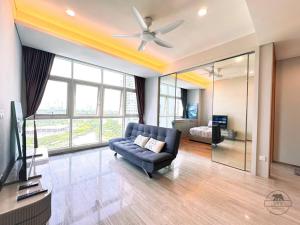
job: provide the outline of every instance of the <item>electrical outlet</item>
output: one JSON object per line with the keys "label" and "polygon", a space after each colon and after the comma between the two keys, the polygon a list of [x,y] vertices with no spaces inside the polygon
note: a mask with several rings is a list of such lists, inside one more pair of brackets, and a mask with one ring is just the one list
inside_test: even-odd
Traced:
{"label": "electrical outlet", "polygon": [[262,155],[260,155],[259,158],[260,161],[265,161],[265,163],[267,159],[266,156]]}

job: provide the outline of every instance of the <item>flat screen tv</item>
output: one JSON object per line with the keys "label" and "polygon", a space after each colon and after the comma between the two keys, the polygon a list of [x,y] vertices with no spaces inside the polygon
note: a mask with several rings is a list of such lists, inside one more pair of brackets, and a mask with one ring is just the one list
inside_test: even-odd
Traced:
{"label": "flat screen tv", "polygon": [[227,129],[228,121],[228,116],[226,115],[213,115],[213,124],[219,124],[220,128],[225,129]]}
{"label": "flat screen tv", "polygon": [[26,157],[26,145],[25,126],[26,126],[22,111],[21,104],[20,102],[11,102],[11,110],[12,114],[11,118],[12,122],[11,131],[11,141],[17,145],[17,152],[14,151],[16,150],[12,147],[8,153],[10,155],[6,156],[11,159],[8,163],[4,170],[2,177],[0,177],[0,192],[2,187],[5,184],[10,172],[16,163],[17,163],[17,175],[12,177],[13,181],[9,181],[11,182],[18,181],[23,181],[27,180]]}
{"label": "flat screen tv", "polygon": [[187,107],[187,118],[192,119],[197,119],[198,117],[198,105],[196,104],[189,104]]}

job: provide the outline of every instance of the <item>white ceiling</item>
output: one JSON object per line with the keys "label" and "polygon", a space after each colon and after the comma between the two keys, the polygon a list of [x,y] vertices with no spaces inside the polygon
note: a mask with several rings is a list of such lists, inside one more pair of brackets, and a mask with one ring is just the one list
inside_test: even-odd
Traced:
{"label": "white ceiling", "polygon": [[300,38],[300,0],[246,0],[248,7],[255,29],[257,35],[257,39],[259,44],[264,44],[272,42],[276,42],[293,39]]}
{"label": "white ceiling", "polygon": [[[140,11],[143,16],[150,16],[154,19],[152,29],[158,28],[181,18],[185,21],[183,25],[171,32],[160,37],[176,47],[170,49],[164,48],[151,44],[147,45],[146,52],[170,62],[183,58],[187,56],[216,46],[249,34],[254,32],[254,28],[248,11],[246,2],[243,0],[157,0],[93,0],[86,1],[80,0],[50,0],[46,1],[26,0],[16,0],[17,3],[32,5],[43,10],[52,11],[58,18],[64,17],[76,23],[88,23],[91,28],[101,31],[109,35],[123,33],[135,33],[140,31],[132,12],[132,6],[134,6]],[[139,45],[139,40],[131,39],[121,40],[135,48]],[[197,13],[202,6],[208,7],[208,11],[207,15],[203,17],[199,17]],[[65,13],[65,8],[72,8],[76,13],[75,17],[68,17]]]}
{"label": "white ceiling", "polygon": [[288,40],[276,42],[275,45],[276,60],[281,60],[295,57],[300,56],[300,38],[298,38],[296,39]]}
{"label": "white ceiling", "polygon": [[[45,1],[27,0],[15,0],[16,4],[32,5],[42,10],[50,11],[59,18],[64,18],[78,24],[87,24],[91,28],[109,35],[123,33],[134,33],[139,31],[139,27],[132,14],[131,7],[135,5],[144,16],[151,16],[154,20],[152,28],[154,29],[179,19],[185,20],[184,24],[177,29],[161,37],[161,38],[176,46],[172,49],[167,49],[151,44],[147,45],[146,52],[165,60],[169,63],[174,63],[189,56],[223,44],[255,32],[258,44],[263,44],[271,42],[275,42],[277,58],[282,59],[300,55],[300,4],[300,0],[162,0],[62,0],[49,0]],[[114,68],[129,73],[146,77],[158,75],[156,72],[115,57],[60,39],[18,24],[18,28],[22,43],[26,45],[102,66]],[[203,17],[198,17],[197,12],[201,6],[207,6],[208,14]],[[65,13],[65,8],[72,8],[76,13],[76,17],[68,17]],[[139,40],[119,40],[126,42],[130,46],[137,48]]]}
{"label": "white ceiling", "polygon": [[109,55],[90,48],[87,48],[81,45],[69,42],[36,30],[27,27],[17,23],[17,28],[23,45],[39,49],[70,58],[100,66],[109,68],[121,71],[125,73],[131,74],[143,77],[148,77],[157,76],[160,74],[155,71],[146,68],[115,57]]}

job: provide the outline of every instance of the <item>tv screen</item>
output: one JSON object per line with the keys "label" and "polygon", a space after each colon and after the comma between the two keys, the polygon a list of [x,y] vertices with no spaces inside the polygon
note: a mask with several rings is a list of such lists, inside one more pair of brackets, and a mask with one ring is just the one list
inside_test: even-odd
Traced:
{"label": "tv screen", "polygon": [[[26,141],[24,121],[22,111],[21,103],[12,101],[11,104],[11,128],[10,137],[12,146],[6,154],[5,157],[10,159],[3,168],[1,168],[0,174],[2,175],[0,178],[0,191],[5,182],[10,182],[19,180],[23,181],[27,179],[26,174]],[[17,177],[15,175],[11,176],[9,181],[7,181],[10,172],[15,165],[18,160],[17,168],[19,169]],[[4,157],[1,153],[0,155],[1,159],[0,160],[2,163],[2,157]]]}
{"label": "tv screen", "polygon": [[187,117],[190,119],[197,119],[198,117],[198,105],[196,104],[189,104],[187,107]]}
{"label": "tv screen", "polygon": [[213,123],[215,124],[219,124],[220,128],[225,129],[227,129],[228,120],[228,116],[224,115],[213,115]]}

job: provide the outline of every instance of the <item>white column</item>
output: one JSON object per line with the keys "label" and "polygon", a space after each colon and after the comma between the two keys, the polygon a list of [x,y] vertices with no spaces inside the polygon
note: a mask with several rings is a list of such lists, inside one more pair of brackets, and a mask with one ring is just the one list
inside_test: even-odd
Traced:
{"label": "white column", "polygon": [[254,131],[252,155],[252,168],[251,170],[252,174],[264,177],[269,177],[270,164],[271,138],[271,128],[272,120],[271,122],[272,102],[272,83],[273,79],[274,59],[274,47],[273,43],[260,46],[258,50],[256,55],[257,59],[257,64],[256,73],[257,75],[255,79],[256,89],[255,91],[256,95],[255,97],[257,110],[255,110],[255,117],[257,122],[257,126],[253,127]]}

